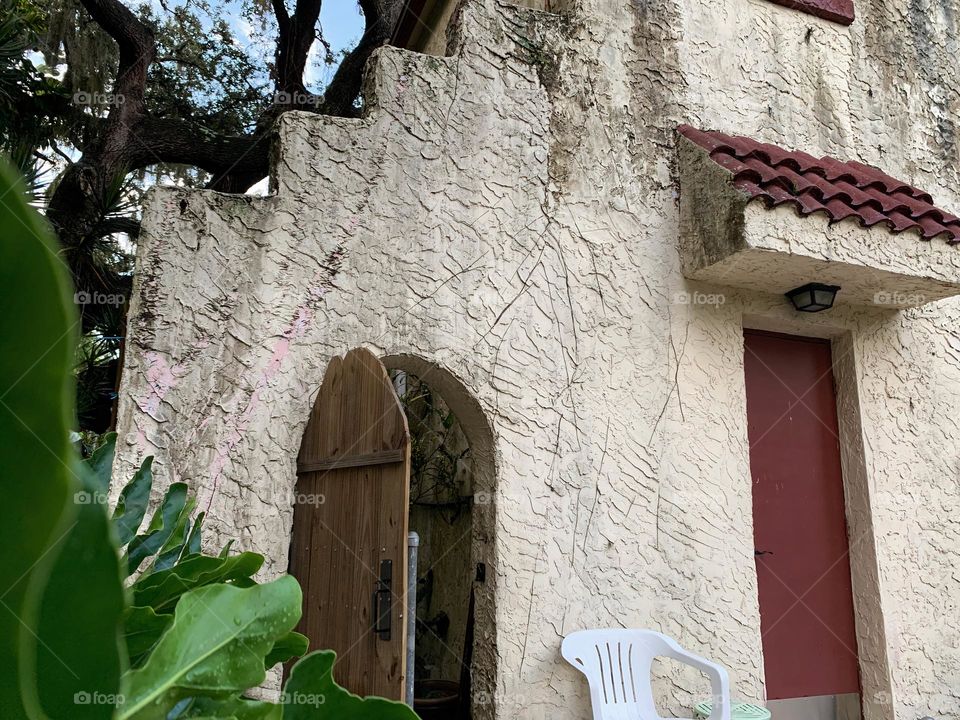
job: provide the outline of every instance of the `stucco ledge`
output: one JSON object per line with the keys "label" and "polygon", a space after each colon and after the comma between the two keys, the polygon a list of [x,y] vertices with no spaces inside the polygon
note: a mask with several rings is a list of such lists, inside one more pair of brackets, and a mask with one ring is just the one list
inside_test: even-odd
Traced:
{"label": "stucco ledge", "polygon": [[960,246],[952,246],[942,239],[923,240],[917,232],[891,232],[885,224],[863,227],[855,219],[832,223],[822,212],[803,217],[789,204],[769,209],[762,201],[751,199],[731,185],[732,174],[712,161],[704,150],[682,137],[679,141],[680,169],[680,256],[684,275],[690,279],[758,291],[781,294],[811,281],[841,286],[836,303],[896,308],[915,307],[960,294]]}

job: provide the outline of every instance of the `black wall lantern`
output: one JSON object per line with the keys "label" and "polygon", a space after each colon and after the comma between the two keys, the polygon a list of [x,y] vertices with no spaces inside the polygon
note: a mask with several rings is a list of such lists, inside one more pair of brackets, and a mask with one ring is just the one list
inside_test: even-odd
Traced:
{"label": "black wall lantern", "polygon": [[817,283],[809,283],[785,293],[797,311],[814,313],[829,309],[833,306],[836,295],[841,287]]}

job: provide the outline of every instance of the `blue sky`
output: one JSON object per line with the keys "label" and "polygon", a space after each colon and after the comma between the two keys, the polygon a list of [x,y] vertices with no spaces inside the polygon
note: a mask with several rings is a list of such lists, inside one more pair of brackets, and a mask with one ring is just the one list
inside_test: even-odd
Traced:
{"label": "blue sky", "polygon": [[[364,21],[357,0],[325,0],[321,8],[320,22],[325,37],[332,47],[335,54],[343,50],[349,50],[357,44],[363,32]],[[307,83],[312,91],[321,92],[335,71],[335,67],[307,68]]]}
{"label": "blue sky", "polygon": [[327,39],[336,49],[353,47],[359,39],[363,31],[363,18],[356,0],[327,0],[322,6],[320,19]]}

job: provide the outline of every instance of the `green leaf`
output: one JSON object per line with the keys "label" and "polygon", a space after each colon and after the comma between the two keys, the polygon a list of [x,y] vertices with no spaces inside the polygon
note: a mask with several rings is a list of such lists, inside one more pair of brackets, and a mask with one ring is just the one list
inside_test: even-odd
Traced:
{"label": "green leaf", "polygon": [[124,639],[126,643],[128,656],[132,667],[139,667],[145,659],[145,655],[156,643],[162,634],[173,621],[173,614],[159,614],[151,607],[134,606],[127,609],[124,618]]}
{"label": "green leaf", "polygon": [[125,661],[121,637],[121,619],[125,603],[120,563],[107,510],[105,494],[99,482],[81,462],[76,461],[77,474],[81,477],[84,489],[74,495],[78,512],[44,589],[37,632],[38,642],[36,671],[39,696],[43,710],[50,718],[92,719],[109,719],[112,715],[112,699],[119,694],[119,680]]}
{"label": "green leaf", "polygon": [[247,589],[240,589],[225,585],[213,585],[186,593],[178,602],[173,623],[158,643],[142,668],[130,671],[124,677],[125,701],[117,710],[116,720],[163,720],[176,703],[183,698],[203,696],[227,700],[262,682],[265,678],[264,657],[278,640],[291,631],[300,617],[302,597],[298,582],[288,575],[272,582]]}
{"label": "green leaf", "polygon": [[166,720],[184,720],[188,718],[192,720],[216,719],[221,720],[282,720],[282,706],[275,704],[241,697],[225,701],[219,701],[208,698],[196,698],[188,705],[183,713]]}
{"label": "green leaf", "polygon": [[[169,569],[175,565],[179,559],[184,549],[184,543],[183,542],[166,550],[161,549],[161,551],[151,565],[149,569],[151,573],[156,571]],[[190,522],[188,516],[188,511],[186,508],[181,515],[181,519],[183,526],[181,533],[185,533],[189,530]]]}
{"label": "green leaf", "polygon": [[229,540],[220,552],[219,557],[224,558],[228,557],[234,543],[234,540]]}
{"label": "green leaf", "polygon": [[185,541],[183,552],[181,555],[181,559],[201,552],[201,529],[205,516],[205,512],[200,512],[195,519],[194,523],[186,542]]}
{"label": "green leaf", "polygon": [[151,571],[162,570],[172,567],[180,556],[189,533],[190,525],[190,517],[196,504],[196,499],[189,496],[175,523],[172,532],[159,550],[157,557],[151,567]]}
{"label": "green leaf", "polygon": [[160,507],[154,514],[148,527],[146,533],[136,536],[129,544],[127,552],[127,574],[135,573],[145,559],[159,552],[176,528],[182,512],[187,502],[187,486],[183,483],[174,483],[168,488]]}
{"label": "green leaf", "polygon": [[0,314],[0,448],[0,486],[3,498],[0,514],[0,548],[4,548],[0,571],[0,704],[4,720],[18,720],[26,716],[26,710],[37,711],[35,659],[39,596],[77,508],[67,501],[78,489],[70,465],[73,454],[69,439],[73,385],[71,371],[78,318],[70,296],[66,270],[58,254],[60,250],[44,221],[24,200],[23,187],[5,161],[0,158],[0,301],[4,310]]}
{"label": "green leaf", "polygon": [[277,641],[265,659],[265,667],[268,669],[279,663],[287,662],[293,658],[301,656],[307,652],[309,645],[309,639],[303,634],[296,632],[292,632]]}
{"label": "green leaf", "polygon": [[186,592],[209,584],[231,581],[251,576],[259,570],[265,560],[262,555],[246,552],[227,558],[200,556],[190,557],[170,569],[156,572],[140,578],[132,587],[134,604],[138,606],[151,606],[157,611],[171,611],[178,598]]}
{"label": "green leaf", "polygon": [[283,720],[420,720],[411,708],[402,703],[381,698],[360,698],[335,683],[332,673],[337,653],[329,650],[310,653],[294,665],[283,692]]}
{"label": "green leaf", "polygon": [[100,491],[105,493],[109,488],[117,435],[116,433],[109,433],[103,437],[103,444],[95,450],[93,454],[85,461]]}
{"label": "green leaf", "polygon": [[[117,533],[120,547],[126,546],[134,537],[141,524],[147,508],[152,487],[152,465],[153,457],[149,456],[143,462],[141,466],[129,483],[122,490],[112,517]],[[109,442],[112,449],[115,441],[115,434],[113,434],[113,442]]]}

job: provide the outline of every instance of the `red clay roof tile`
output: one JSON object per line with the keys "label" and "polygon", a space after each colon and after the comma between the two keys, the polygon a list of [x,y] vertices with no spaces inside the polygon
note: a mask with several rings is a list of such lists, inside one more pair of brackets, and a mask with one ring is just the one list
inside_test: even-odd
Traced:
{"label": "red clay roof tile", "polygon": [[806,153],[788,150],[744,137],[731,136],[718,132],[699,130],[688,125],[681,125],[677,132],[707,151],[715,162],[732,174],[731,184],[753,199],[760,198],[771,208],[787,203],[794,205],[802,215],[824,211],[833,223],[852,217],[868,228],[884,221],[892,232],[918,231],[925,240],[944,234],[950,244],[960,243],[960,218],[937,207],[928,193],[896,179],[873,167],[855,161],[843,162],[830,157],[816,158]]}
{"label": "red clay roof tile", "polygon": [[825,19],[840,23],[842,25],[848,25],[853,22],[853,0],[771,0],[777,4],[795,10],[801,10]]}
{"label": "red clay roof tile", "polygon": [[854,19],[854,9],[853,0],[771,0],[775,3],[796,10],[800,10],[822,18],[846,25],[851,24]]}

